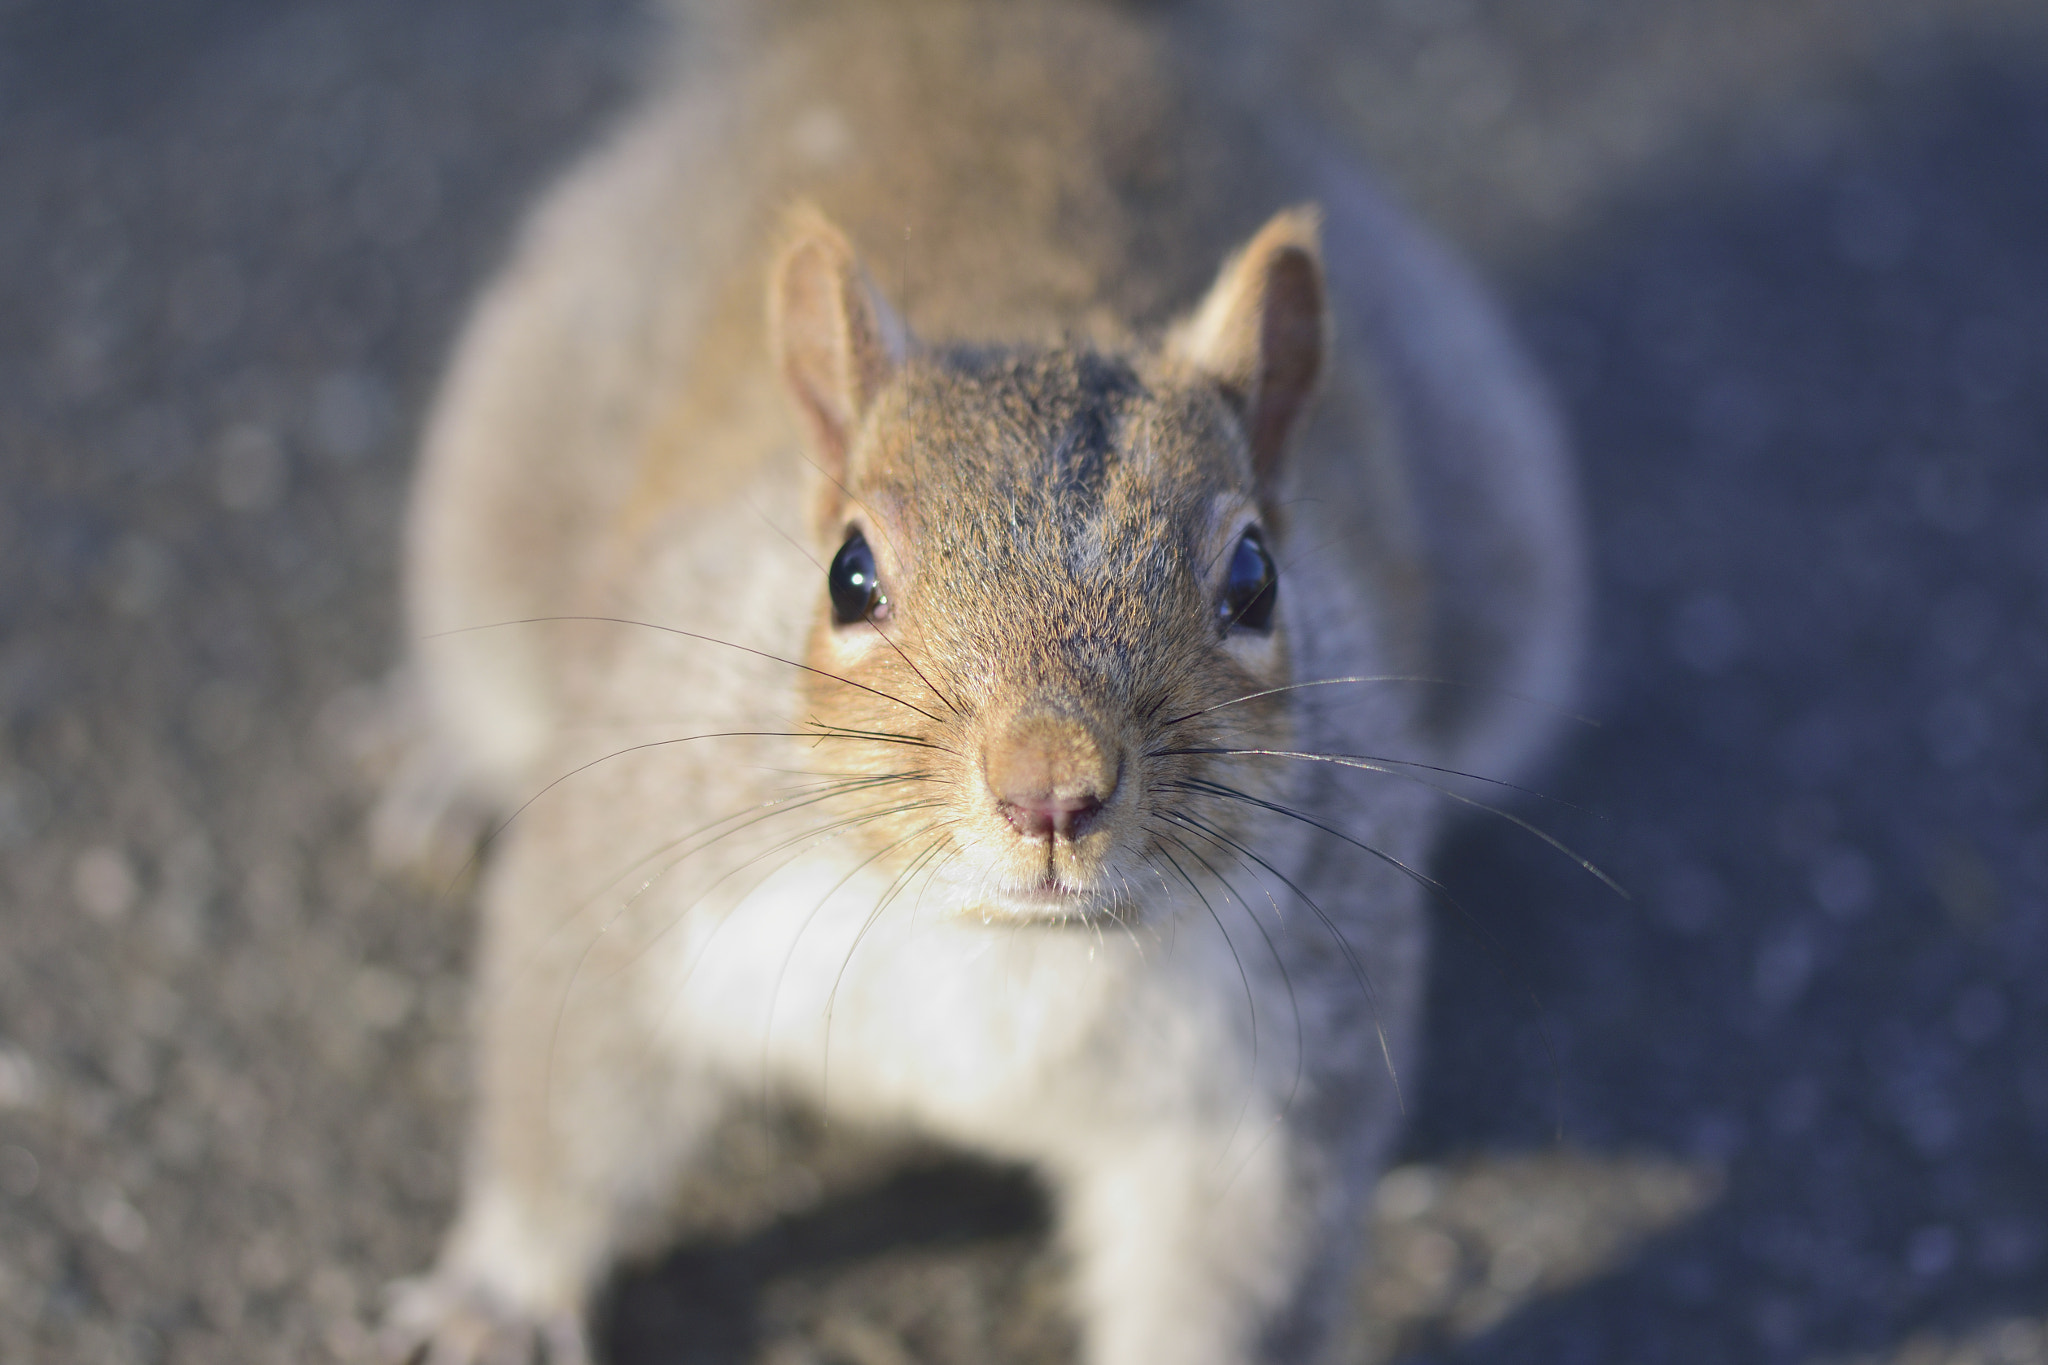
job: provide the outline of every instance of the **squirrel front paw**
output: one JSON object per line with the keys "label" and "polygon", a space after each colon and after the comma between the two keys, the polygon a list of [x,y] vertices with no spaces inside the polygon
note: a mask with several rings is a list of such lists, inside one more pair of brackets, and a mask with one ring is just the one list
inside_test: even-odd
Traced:
{"label": "squirrel front paw", "polygon": [[433,724],[416,666],[400,666],[381,682],[352,690],[337,702],[330,725],[361,780],[378,791],[367,826],[372,859],[381,871],[413,880],[429,892],[444,893],[468,871],[493,822],[494,804],[482,796],[459,751]]}
{"label": "squirrel front paw", "polygon": [[590,1343],[580,1315],[573,1310],[535,1311],[507,1304],[483,1287],[443,1274],[399,1281],[389,1288],[387,1312],[375,1343],[382,1365],[591,1365]]}
{"label": "squirrel front paw", "polygon": [[408,877],[426,890],[441,895],[474,868],[477,853],[492,825],[490,810],[468,787],[463,770],[452,756],[424,743],[406,754],[385,782],[370,819],[369,838],[373,862],[382,872]]}

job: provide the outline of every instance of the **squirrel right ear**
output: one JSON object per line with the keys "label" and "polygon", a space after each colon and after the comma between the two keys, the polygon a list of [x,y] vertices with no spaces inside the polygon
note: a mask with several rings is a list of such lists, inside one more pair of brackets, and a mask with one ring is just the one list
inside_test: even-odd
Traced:
{"label": "squirrel right ear", "polygon": [[770,335],[775,361],[809,435],[813,455],[831,479],[843,479],[852,442],[864,415],[907,351],[907,336],[900,322],[871,287],[846,236],[816,208],[803,204],[791,213],[788,241],[772,270],[769,301]]}
{"label": "squirrel right ear", "polygon": [[1242,416],[1257,483],[1268,491],[1275,485],[1290,432],[1317,385],[1330,345],[1330,323],[1321,263],[1319,213],[1312,207],[1299,207],[1278,213],[1224,265],[1202,304],[1169,335],[1168,348],[1217,383]]}

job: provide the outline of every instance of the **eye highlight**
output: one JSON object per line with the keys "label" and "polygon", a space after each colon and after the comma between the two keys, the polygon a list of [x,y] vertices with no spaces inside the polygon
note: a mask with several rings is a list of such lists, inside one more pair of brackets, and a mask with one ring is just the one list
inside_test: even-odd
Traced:
{"label": "eye highlight", "polygon": [[1235,546],[1226,579],[1216,607],[1219,630],[1226,635],[1235,628],[1265,633],[1271,629],[1272,616],[1277,602],[1277,572],[1258,527],[1246,528]]}
{"label": "eye highlight", "polygon": [[888,601],[882,593],[874,556],[863,535],[857,530],[851,530],[828,570],[828,585],[835,625],[842,626],[855,624],[865,619],[882,620],[888,615]]}

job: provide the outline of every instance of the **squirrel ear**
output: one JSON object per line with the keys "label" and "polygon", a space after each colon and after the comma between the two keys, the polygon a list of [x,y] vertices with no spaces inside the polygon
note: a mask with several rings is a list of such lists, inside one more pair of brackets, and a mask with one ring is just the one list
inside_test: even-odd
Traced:
{"label": "squirrel ear", "polygon": [[1320,212],[1310,205],[1277,213],[1244,247],[1226,261],[1203,303],[1169,335],[1168,349],[1214,380],[1242,415],[1260,488],[1270,488],[1276,479],[1288,437],[1322,370],[1330,329],[1320,257]]}
{"label": "squirrel ear", "polygon": [[791,212],[787,243],[772,269],[769,298],[771,348],[778,368],[805,425],[816,458],[833,479],[843,478],[851,444],[861,419],[907,351],[907,336],[900,322],[872,288],[846,236],[813,206],[801,205]]}

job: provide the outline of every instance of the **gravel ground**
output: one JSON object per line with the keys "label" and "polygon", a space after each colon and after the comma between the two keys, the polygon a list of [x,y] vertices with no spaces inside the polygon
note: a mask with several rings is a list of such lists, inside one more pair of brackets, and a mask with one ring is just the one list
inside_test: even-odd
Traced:
{"label": "gravel ground", "polygon": [[[1634,890],[1624,902],[1510,826],[1467,828],[1443,866],[1486,938],[1444,932],[1405,1163],[1383,1184],[1356,1361],[2048,1363],[2048,761],[2048,11],[1990,0],[1387,1],[1291,64],[1414,200],[1497,279],[1581,436],[1602,596],[1591,715],[1546,786],[1572,805],[1540,816]],[[627,0],[0,1],[0,1184],[0,1363],[346,1359],[382,1281],[421,1266],[450,1207],[462,1100],[465,910],[370,875],[353,735],[395,647],[394,536],[413,432],[458,317],[535,189],[627,96],[650,29]],[[618,1362],[1058,1360],[1070,1347],[1040,1200],[1025,1180],[939,1157],[864,1180],[861,1154],[776,1163],[742,1142],[732,1158],[774,1221],[730,1216],[616,1287],[605,1334]]]}

